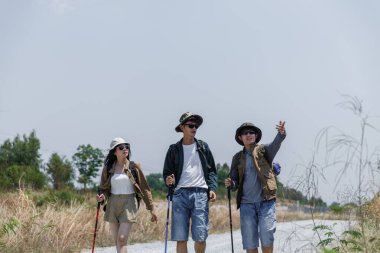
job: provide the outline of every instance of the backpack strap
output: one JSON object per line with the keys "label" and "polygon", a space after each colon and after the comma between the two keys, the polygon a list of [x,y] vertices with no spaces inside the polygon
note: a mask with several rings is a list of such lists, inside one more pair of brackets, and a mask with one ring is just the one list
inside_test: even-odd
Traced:
{"label": "backpack strap", "polygon": [[198,144],[197,150],[203,157],[205,161],[206,165],[206,166],[209,170],[211,167],[208,162],[206,155],[205,156],[206,148],[204,142],[200,140],[197,140],[197,146]]}
{"label": "backpack strap", "polygon": [[136,166],[134,162],[132,161],[130,161],[128,171],[127,169],[127,174],[131,181],[133,185],[137,184],[138,186],[138,181],[137,172],[135,166]]}

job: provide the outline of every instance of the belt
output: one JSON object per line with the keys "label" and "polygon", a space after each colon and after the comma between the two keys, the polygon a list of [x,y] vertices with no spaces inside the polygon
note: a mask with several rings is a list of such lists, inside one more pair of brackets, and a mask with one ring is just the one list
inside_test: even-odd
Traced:
{"label": "belt", "polygon": [[207,192],[208,190],[207,188],[197,187],[182,187],[184,188],[180,188],[188,191],[203,192]]}

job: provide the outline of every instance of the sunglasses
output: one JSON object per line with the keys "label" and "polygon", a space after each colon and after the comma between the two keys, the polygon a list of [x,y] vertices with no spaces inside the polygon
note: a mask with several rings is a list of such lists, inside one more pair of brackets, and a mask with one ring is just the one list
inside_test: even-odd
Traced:
{"label": "sunglasses", "polygon": [[192,128],[198,129],[199,126],[194,124],[184,124],[187,126],[191,129],[194,129]]}
{"label": "sunglasses", "polygon": [[247,131],[243,131],[242,134],[243,135],[254,135],[257,133],[255,131],[251,130],[245,130]]}
{"label": "sunglasses", "polygon": [[129,149],[129,144],[121,144],[117,146],[118,149],[122,151],[122,150],[127,149]]}

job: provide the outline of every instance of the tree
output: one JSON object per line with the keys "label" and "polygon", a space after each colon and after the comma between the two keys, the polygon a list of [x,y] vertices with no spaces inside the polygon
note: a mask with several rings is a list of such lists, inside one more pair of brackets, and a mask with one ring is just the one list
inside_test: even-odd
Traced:
{"label": "tree", "polygon": [[71,164],[69,160],[68,160],[63,157],[61,158],[57,153],[53,153],[50,158],[49,161],[46,166],[46,171],[49,176],[49,181],[52,182],[54,190],[55,189],[61,189],[67,186],[73,187],[72,181],[74,178],[75,174]]}
{"label": "tree", "polygon": [[167,193],[168,189],[163,180],[162,174],[160,173],[153,173],[146,176],[147,180],[148,183],[151,189],[159,192],[166,193]]}
{"label": "tree", "polygon": [[94,148],[90,144],[82,145],[78,146],[77,151],[72,157],[74,166],[78,169],[80,175],[78,179],[78,182],[84,185],[84,189],[86,189],[88,184],[93,184],[95,183],[91,180],[96,177],[100,167],[101,167],[104,156],[101,150],[97,148]]}
{"label": "tree", "polygon": [[[217,175],[217,183],[218,187],[217,188],[217,196],[221,198],[226,198],[227,196],[227,190],[224,184],[224,180],[229,176],[230,169],[226,162],[222,165],[218,163],[217,163],[216,167]],[[236,192],[233,192],[233,199],[235,196]]]}
{"label": "tree", "polygon": [[222,165],[218,163],[217,162],[216,168],[218,177],[217,180],[218,187],[225,187],[224,185],[224,181],[229,175],[230,169],[226,162]]}
{"label": "tree", "polygon": [[20,183],[24,186],[40,189],[46,185],[46,177],[40,170],[41,164],[40,153],[39,155],[40,142],[36,135],[35,131],[32,131],[29,136],[23,135],[22,139],[18,134],[13,141],[7,139],[0,147],[0,188],[5,189],[18,188]]}

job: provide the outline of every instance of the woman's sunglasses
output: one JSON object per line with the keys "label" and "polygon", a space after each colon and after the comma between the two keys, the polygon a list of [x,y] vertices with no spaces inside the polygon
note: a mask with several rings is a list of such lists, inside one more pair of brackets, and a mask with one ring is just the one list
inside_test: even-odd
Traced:
{"label": "woman's sunglasses", "polygon": [[129,149],[129,144],[121,144],[117,146],[118,149],[122,151],[122,150],[127,149]]}

